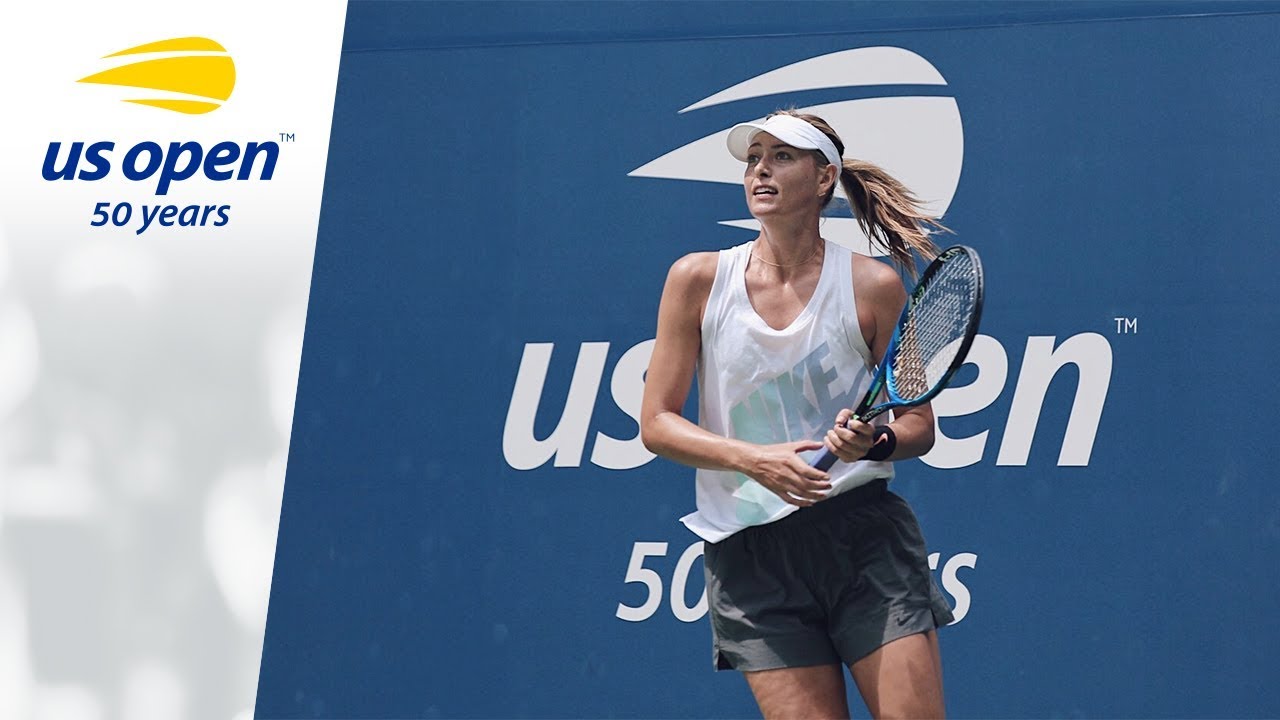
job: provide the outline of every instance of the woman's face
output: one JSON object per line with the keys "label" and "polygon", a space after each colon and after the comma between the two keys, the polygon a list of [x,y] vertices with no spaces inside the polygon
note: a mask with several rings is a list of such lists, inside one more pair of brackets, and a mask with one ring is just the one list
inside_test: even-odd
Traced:
{"label": "woman's face", "polygon": [[833,179],[831,165],[819,166],[810,151],[798,149],[784,143],[768,133],[760,132],[755,136],[749,149],[744,175],[744,187],[748,207],[753,217],[794,215],[800,213],[816,213],[820,211],[825,189]]}

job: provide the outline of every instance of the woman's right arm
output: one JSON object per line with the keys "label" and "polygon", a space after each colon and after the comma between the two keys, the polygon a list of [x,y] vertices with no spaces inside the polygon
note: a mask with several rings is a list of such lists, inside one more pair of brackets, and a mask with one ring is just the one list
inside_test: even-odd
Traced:
{"label": "woman's right arm", "polygon": [[682,412],[693,379],[700,350],[702,317],[716,273],[717,253],[693,253],[678,260],[669,271],[659,307],[656,339],[645,382],[640,421],[642,441],[650,451],[679,463],[700,468],[737,471],[751,477],[787,502],[803,506],[821,500],[830,487],[828,475],[808,465],[796,453],[824,447],[820,442],[796,442],[762,446],[718,435],[704,429],[683,417]]}

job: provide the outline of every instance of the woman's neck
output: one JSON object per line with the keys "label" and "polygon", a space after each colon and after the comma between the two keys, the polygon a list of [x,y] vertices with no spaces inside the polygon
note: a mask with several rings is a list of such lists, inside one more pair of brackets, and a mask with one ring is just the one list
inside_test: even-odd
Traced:
{"label": "woman's neck", "polygon": [[761,223],[761,234],[752,250],[755,257],[768,266],[779,269],[798,268],[821,257],[823,242],[816,222],[807,218],[803,222],[788,223],[779,219]]}

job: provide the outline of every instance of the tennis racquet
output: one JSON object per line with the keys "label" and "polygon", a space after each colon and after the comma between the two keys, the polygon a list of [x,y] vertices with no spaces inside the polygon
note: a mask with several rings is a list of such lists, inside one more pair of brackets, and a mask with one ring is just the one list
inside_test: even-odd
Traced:
{"label": "tennis racquet", "polygon": [[[947,248],[928,266],[909,297],[869,390],[854,412],[855,419],[866,422],[891,409],[916,406],[927,402],[944,389],[958,368],[963,365],[978,328],[983,302],[983,270],[977,253],[969,247],[958,245]],[[812,465],[825,472],[839,459],[825,448]],[[879,405],[871,406],[883,391],[886,400]]]}

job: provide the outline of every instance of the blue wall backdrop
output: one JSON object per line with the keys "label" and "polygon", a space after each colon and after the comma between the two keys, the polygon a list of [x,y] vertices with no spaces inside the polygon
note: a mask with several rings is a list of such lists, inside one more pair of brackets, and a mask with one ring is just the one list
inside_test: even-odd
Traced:
{"label": "blue wall backdrop", "polygon": [[[940,448],[924,460],[900,464],[895,487],[919,513],[942,586],[961,619],[941,633],[949,713],[957,717],[1273,717],[1280,714],[1277,593],[1280,499],[1273,472],[1274,350],[1280,324],[1271,306],[1278,247],[1271,222],[1280,180],[1280,6],[1258,3],[669,4],[584,4],[351,2],[346,29],[256,713],[262,718],[557,717],[743,717],[757,712],[740,676],[712,671],[698,540],[676,521],[693,507],[693,470],[648,455],[636,439],[638,403],[660,291],[669,265],[682,254],[750,240],[741,189],[718,134],[780,106],[814,107],[833,116],[852,149],[902,174],[984,258],[989,283],[983,337],[958,386],[939,399]],[[856,246],[847,222],[833,216],[829,232]]]}

